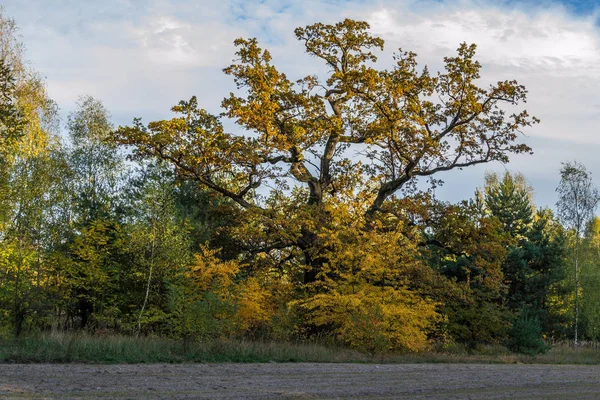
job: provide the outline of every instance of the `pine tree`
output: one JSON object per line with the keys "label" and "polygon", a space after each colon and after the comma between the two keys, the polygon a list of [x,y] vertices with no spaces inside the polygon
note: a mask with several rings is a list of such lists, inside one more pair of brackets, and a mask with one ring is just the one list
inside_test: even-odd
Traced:
{"label": "pine tree", "polygon": [[563,277],[565,243],[560,237],[553,234],[553,226],[557,223],[549,210],[540,210],[535,214],[532,203],[532,191],[521,174],[513,175],[507,172],[500,182],[494,174],[486,177],[485,203],[489,213],[500,221],[505,233],[509,235],[510,243],[506,258],[502,264],[502,271],[507,289],[505,303],[515,316],[526,314],[538,321],[546,332],[555,331],[553,319],[549,314],[547,300],[552,286]]}
{"label": "pine tree", "polygon": [[522,177],[518,175],[513,177],[508,171],[499,183],[495,175],[488,175],[485,193],[485,202],[491,214],[500,220],[505,232],[516,238],[521,237],[530,227],[533,220],[533,212],[528,188]]}

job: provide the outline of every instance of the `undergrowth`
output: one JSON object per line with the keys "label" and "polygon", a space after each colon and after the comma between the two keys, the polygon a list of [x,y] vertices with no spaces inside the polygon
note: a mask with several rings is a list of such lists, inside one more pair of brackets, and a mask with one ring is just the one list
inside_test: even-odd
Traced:
{"label": "undergrowth", "polygon": [[7,363],[176,363],[197,362],[212,363],[235,362],[247,363],[256,362],[306,362],[329,363],[532,363],[555,364],[600,364],[600,351],[594,346],[583,346],[573,347],[565,343],[555,344],[548,353],[535,356],[511,353],[505,346],[480,346],[473,350],[459,345],[441,347],[434,351],[417,353],[366,354],[345,348],[332,342],[289,342],[230,340],[211,340],[196,342],[149,337],[112,336],[97,336],[81,333],[47,333],[27,336],[17,339],[8,339],[0,340],[0,362]]}

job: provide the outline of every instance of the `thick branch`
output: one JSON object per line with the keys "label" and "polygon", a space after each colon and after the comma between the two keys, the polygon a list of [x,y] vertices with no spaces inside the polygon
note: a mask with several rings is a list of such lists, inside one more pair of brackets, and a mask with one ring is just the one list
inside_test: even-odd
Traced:
{"label": "thick branch", "polygon": [[376,212],[381,210],[381,207],[385,201],[389,197],[398,190],[407,182],[411,179],[411,175],[404,174],[397,179],[389,181],[383,184],[378,191],[377,196],[367,211],[367,217],[373,216]]}
{"label": "thick branch", "polygon": [[171,161],[176,167],[193,175],[197,180],[197,181],[211,189],[231,199],[243,207],[248,209],[253,208],[261,208],[243,199],[243,195],[237,194],[216,184],[207,176],[199,174],[197,170],[185,164],[181,161],[181,157],[177,158],[167,154],[165,154],[162,147],[157,147],[156,150],[158,155],[163,159]]}
{"label": "thick branch", "polygon": [[423,171],[418,170],[416,167],[418,159],[408,164],[404,171],[403,175],[396,179],[388,181],[381,186],[374,201],[367,211],[367,216],[370,217],[376,212],[381,210],[381,207],[386,200],[397,191],[413,177],[416,176],[429,176],[439,172],[453,170],[451,169],[467,167],[483,163],[486,163],[492,160],[490,148],[484,158],[463,162],[462,163],[458,162],[460,156],[460,152],[457,156],[450,164]]}

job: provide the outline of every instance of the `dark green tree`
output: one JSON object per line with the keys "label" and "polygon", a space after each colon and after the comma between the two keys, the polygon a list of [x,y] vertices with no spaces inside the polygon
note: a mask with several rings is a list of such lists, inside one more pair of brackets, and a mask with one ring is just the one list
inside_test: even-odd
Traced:
{"label": "dark green tree", "polygon": [[506,248],[510,242],[507,234],[503,232],[497,219],[484,215],[478,215],[477,205],[473,202],[455,205],[442,203],[434,206],[434,210],[427,220],[425,253],[429,259],[429,263],[444,279],[432,279],[429,283],[432,296],[441,303],[441,312],[448,318],[441,330],[449,334],[451,340],[456,340],[474,348],[477,344],[500,342],[504,340],[510,326],[511,314],[505,305],[503,300],[506,292],[501,267],[506,255]]}
{"label": "dark green tree", "polygon": [[557,224],[550,210],[540,210],[535,213],[532,202],[532,189],[521,174],[512,175],[508,171],[500,181],[494,174],[486,175],[485,205],[489,214],[499,220],[503,230],[508,236],[510,240],[506,258],[501,266],[507,290],[505,303],[515,316],[524,316],[541,324],[545,332],[556,331],[556,326],[552,323],[548,311],[547,300],[551,286],[564,277],[565,236],[555,234]]}
{"label": "dark green tree", "polygon": [[485,206],[489,215],[497,219],[504,233],[508,236],[510,245],[508,249],[507,256],[502,265],[502,270],[504,277],[504,281],[508,289],[506,296],[508,305],[511,310],[516,311],[523,307],[528,295],[523,292],[530,274],[526,252],[527,241],[526,234],[530,231],[533,218],[533,212],[526,184],[521,175],[513,176],[507,171],[501,180],[494,174],[488,174],[486,178],[485,197]]}
{"label": "dark green tree", "polygon": [[503,227],[504,231],[513,237],[518,238],[528,231],[533,220],[533,212],[529,190],[524,178],[520,175],[513,176],[507,171],[500,182],[495,174],[486,175],[485,203],[490,213],[500,221]]}
{"label": "dark green tree", "polygon": [[560,328],[564,323],[564,318],[553,311],[549,304],[549,298],[553,291],[560,290],[560,283],[565,279],[566,267],[566,258],[568,250],[566,236],[562,227],[549,209],[539,209],[536,214],[534,222],[519,246],[514,247],[505,263],[508,269],[510,262],[515,273],[515,283],[512,287],[512,295],[509,301],[514,310],[525,309],[529,316],[539,322],[544,332],[555,337],[563,336]]}

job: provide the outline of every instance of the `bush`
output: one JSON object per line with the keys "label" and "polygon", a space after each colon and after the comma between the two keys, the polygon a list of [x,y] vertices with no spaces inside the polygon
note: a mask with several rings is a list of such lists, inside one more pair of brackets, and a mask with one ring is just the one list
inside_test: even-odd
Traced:
{"label": "bush", "polygon": [[545,343],[542,337],[542,330],[541,325],[537,317],[529,316],[526,310],[523,310],[514,322],[510,332],[510,337],[507,346],[513,352],[534,356],[538,354],[543,354],[549,351],[551,347]]}
{"label": "bush", "polygon": [[432,330],[436,321],[440,318],[435,309],[436,305],[432,302],[405,288],[377,287],[364,283],[360,288],[344,287],[340,285],[337,290],[315,295],[303,303],[296,303],[307,313],[309,320],[317,326],[326,327],[333,327],[333,332],[338,340],[352,348],[367,353],[382,353],[398,351],[408,351],[412,352],[429,350],[431,344],[428,335]]}

